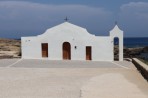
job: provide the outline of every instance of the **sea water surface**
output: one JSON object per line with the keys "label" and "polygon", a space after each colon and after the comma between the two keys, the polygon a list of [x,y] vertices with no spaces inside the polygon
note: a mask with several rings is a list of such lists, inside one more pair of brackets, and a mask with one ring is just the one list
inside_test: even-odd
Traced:
{"label": "sea water surface", "polygon": [[[144,38],[141,37],[137,38],[139,37],[135,38],[124,38],[124,47],[129,48],[133,48],[144,47],[148,47],[148,37],[142,37]],[[139,56],[143,58],[145,58],[145,60],[148,60],[148,53],[146,52],[144,53],[140,53],[140,55]]]}
{"label": "sea water surface", "polygon": [[141,47],[145,47],[148,46],[148,37],[139,37],[133,38],[135,37],[131,38],[133,37],[129,38],[124,38],[124,47],[131,48]]}

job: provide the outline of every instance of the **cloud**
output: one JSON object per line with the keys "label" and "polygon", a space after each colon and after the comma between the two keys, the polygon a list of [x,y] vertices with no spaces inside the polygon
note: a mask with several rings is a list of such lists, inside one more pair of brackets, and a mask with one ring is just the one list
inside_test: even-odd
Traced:
{"label": "cloud", "polygon": [[144,36],[142,37],[147,36],[148,36],[147,34],[148,28],[147,29],[148,21],[148,2],[130,2],[130,3],[122,5],[120,8],[120,12],[119,14],[120,20],[122,23],[123,25],[124,23],[123,29],[125,29],[127,33],[126,34],[126,35],[131,36],[139,36],[137,37]]}
{"label": "cloud", "polygon": [[120,9],[121,9],[122,13],[127,14],[129,14],[136,17],[138,19],[144,19],[142,18],[147,19],[148,19],[148,3],[146,2],[130,2],[130,3],[122,5]]}
{"label": "cloud", "polygon": [[60,23],[64,22],[64,19],[67,15],[70,20],[70,22],[83,27],[86,27],[90,33],[93,33],[97,35],[108,35],[108,31],[114,26],[115,17],[118,17],[119,14],[119,20],[117,19],[119,22],[120,26],[125,32],[125,36],[148,36],[147,32],[148,30],[147,26],[148,24],[148,2],[130,2],[126,4],[123,4],[120,8],[120,12],[118,13],[112,12],[100,7],[95,7],[83,5],[76,5],[78,4],[70,5],[63,5],[43,4],[25,1],[21,1],[17,0],[18,1],[0,1],[0,37],[8,37],[17,38],[23,36],[37,35],[42,33],[47,29],[51,27]]}
{"label": "cloud", "polygon": [[[37,32],[35,33],[30,33],[30,35],[39,33],[43,33],[44,30],[45,32],[45,28],[49,27],[58,23],[63,22],[63,19],[67,16],[69,17],[72,22],[79,24],[83,26],[89,27],[90,26],[89,30],[95,31],[98,25],[99,22],[100,26],[104,21],[108,21],[110,16],[112,15],[112,13],[102,8],[86,6],[84,5],[52,5],[36,3],[31,2],[19,1],[0,1],[0,27],[1,31],[8,33],[17,32],[22,32],[23,35],[28,35],[30,31],[31,32]],[[93,22],[97,24],[93,26],[92,27]],[[22,36],[20,33],[19,37]],[[0,35],[4,35],[2,34],[0,33]]]}

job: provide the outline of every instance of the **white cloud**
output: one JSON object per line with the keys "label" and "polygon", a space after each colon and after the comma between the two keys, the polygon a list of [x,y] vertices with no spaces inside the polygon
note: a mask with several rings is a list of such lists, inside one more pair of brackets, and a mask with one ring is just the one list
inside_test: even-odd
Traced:
{"label": "white cloud", "polygon": [[130,3],[122,5],[120,8],[120,12],[119,14],[120,20],[124,25],[123,29],[127,31],[125,32],[129,32],[127,33],[126,34],[126,35],[131,36],[140,36],[138,37],[143,36],[141,37],[146,36],[147,36],[148,27],[147,29],[148,21],[148,2],[130,2]]}
{"label": "white cloud", "polygon": [[[123,10],[128,9],[132,9],[130,8],[134,9],[138,10],[136,9],[141,10],[141,7],[143,11],[144,10],[148,10],[147,7],[148,9],[148,3],[146,2],[130,2],[130,3],[122,5],[121,8]],[[144,8],[145,9],[143,9],[143,8]]]}
{"label": "white cloud", "polygon": [[111,13],[101,8],[97,8],[81,5],[51,5],[35,3],[30,2],[18,1],[1,1],[0,4],[0,9],[1,15],[0,13],[0,18],[14,19],[17,18],[17,19],[19,18],[23,19],[29,17],[35,19],[46,19],[54,16],[58,17],[66,15],[70,15],[86,17],[87,16],[95,16],[97,15],[106,16]]}
{"label": "white cloud", "polygon": [[130,3],[122,5],[121,8],[120,7],[122,13],[127,15],[130,16],[130,15],[134,17],[133,18],[141,19],[145,18],[143,19],[148,19],[148,3],[146,2],[130,2]]}
{"label": "white cloud", "polygon": [[[52,5],[36,3],[31,2],[19,1],[0,1],[0,26],[1,24],[0,29],[4,31],[9,28],[10,31],[19,30],[17,31],[23,32],[23,30],[26,31],[28,30],[36,32],[36,31],[42,33],[43,29],[45,30],[45,27],[47,30],[47,27],[54,25],[57,23],[63,22],[64,18],[67,16],[71,19],[69,20],[79,24],[90,27],[89,29],[92,30],[96,30],[97,27],[99,27],[97,23],[101,24],[99,25],[103,24],[102,22],[108,21],[108,20],[112,14],[112,13],[102,8],[94,7],[82,5]],[[91,22],[92,23],[96,23],[97,25],[92,26]]]}

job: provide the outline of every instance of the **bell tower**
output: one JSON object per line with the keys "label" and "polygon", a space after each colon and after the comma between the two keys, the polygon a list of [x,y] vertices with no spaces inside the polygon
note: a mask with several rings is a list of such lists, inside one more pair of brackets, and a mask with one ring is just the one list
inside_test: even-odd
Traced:
{"label": "bell tower", "polygon": [[[120,29],[117,24],[117,23],[116,21],[115,26],[110,32],[110,36],[112,40],[113,44],[113,56],[114,54],[114,42],[115,40],[113,39],[118,38],[119,43],[118,41],[118,43],[119,47],[118,45],[119,49],[119,61],[123,61],[123,31],[121,30]],[[114,56],[114,58],[115,58],[115,57]]]}

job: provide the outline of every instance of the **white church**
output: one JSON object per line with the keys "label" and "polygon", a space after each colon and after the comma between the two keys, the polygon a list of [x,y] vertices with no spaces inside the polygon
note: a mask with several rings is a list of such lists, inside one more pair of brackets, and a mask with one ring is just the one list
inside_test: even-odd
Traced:
{"label": "white church", "polygon": [[72,24],[68,22],[64,22],[64,23],[58,25],[54,27],[47,29],[43,34],[35,36],[27,37],[23,37],[21,38],[22,48],[22,58],[25,59],[38,59],[57,60],[80,60],[103,61],[114,61],[114,38],[118,38],[119,42],[119,61],[123,61],[123,31],[119,29],[119,28],[116,24],[112,31],[110,31],[110,35],[108,36],[96,36],[89,33],[86,29],[76,25]]}

